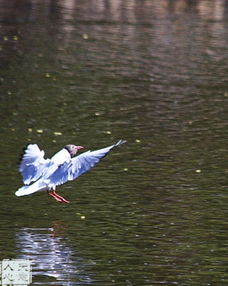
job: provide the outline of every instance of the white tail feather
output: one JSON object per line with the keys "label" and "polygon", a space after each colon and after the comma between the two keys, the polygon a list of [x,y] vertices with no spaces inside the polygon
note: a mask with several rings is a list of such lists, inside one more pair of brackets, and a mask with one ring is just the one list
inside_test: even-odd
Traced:
{"label": "white tail feather", "polygon": [[33,183],[33,184],[28,186],[24,186],[18,189],[15,193],[16,196],[22,196],[29,195],[33,193],[47,189],[47,185],[45,184],[43,184],[37,181],[38,182]]}

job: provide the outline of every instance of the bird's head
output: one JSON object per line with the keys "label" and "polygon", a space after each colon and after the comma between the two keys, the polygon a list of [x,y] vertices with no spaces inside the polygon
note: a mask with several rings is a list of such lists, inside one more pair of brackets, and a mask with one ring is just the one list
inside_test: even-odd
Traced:
{"label": "bird's head", "polygon": [[83,146],[78,146],[71,144],[69,144],[64,147],[70,154],[72,158],[73,157],[76,155],[77,151],[84,148]]}

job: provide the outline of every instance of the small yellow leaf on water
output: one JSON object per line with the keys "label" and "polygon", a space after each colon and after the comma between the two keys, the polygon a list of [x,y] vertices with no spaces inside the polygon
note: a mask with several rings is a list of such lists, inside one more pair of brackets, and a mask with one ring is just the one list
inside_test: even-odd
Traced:
{"label": "small yellow leaf on water", "polygon": [[84,40],[88,39],[88,34],[85,33],[82,35],[83,39],[86,39]]}
{"label": "small yellow leaf on water", "polygon": [[140,143],[142,141],[140,139],[136,139],[135,141],[136,143]]}
{"label": "small yellow leaf on water", "polygon": [[48,73],[46,73],[45,76],[46,78],[50,78],[52,76]]}
{"label": "small yellow leaf on water", "polygon": [[110,134],[109,135],[113,133],[110,131],[106,131],[106,134]]}
{"label": "small yellow leaf on water", "polygon": [[202,170],[198,169],[197,168],[196,173],[201,173],[201,171]]}
{"label": "small yellow leaf on water", "polygon": [[62,134],[62,132],[56,132],[58,131],[54,132],[54,135],[57,136],[61,136]]}
{"label": "small yellow leaf on water", "polygon": [[3,38],[4,41],[7,41],[8,39],[7,35],[6,37],[5,35]]}
{"label": "small yellow leaf on water", "polygon": [[28,128],[28,132],[32,132],[32,128]]}
{"label": "small yellow leaf on water", "polygon": [[56,143],[56,140],[54,139],[51,141],[54,143]]}
{"label": "small yellow leaf on water", "polygon": [[36,132],[40,134],[44,132],[43,131],[42,129],[37,129],[37,131]]}
{"label": "small yellow leaf on water", "polygon": [[18,40],[18,36],[15,35],[13,38],[16,42]]}
{"label": "small yellow leaf on water", "polygon": [[124,168],[124,171],[128,171],[128,168]]}
{"label": "small yellow leaf on water", "polygon": [[85,218],[85,216],[83,215],[80,217],[83,221]]}

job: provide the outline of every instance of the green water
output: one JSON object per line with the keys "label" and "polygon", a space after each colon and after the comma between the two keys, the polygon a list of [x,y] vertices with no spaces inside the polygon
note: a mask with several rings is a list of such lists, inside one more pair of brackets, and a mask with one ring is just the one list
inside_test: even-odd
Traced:
{"label": "green water", "polygon": [[[33,260],[33,285],[137,285],[184,285],[228,285],[227,240],[227,118],[226,106],[228,96],[227,77],[228,43],[227,24],[228,6],[225,0],[213,1],[44,1],[0,1],[0,206],[0,260],[7,258],[20,258]],[[85,146],[86,151],[111,145],[119,139],[127,139],[127,143],[111,153],[95,168],[75,181],[59,187],[59,193],[72,202],[68,205],[58,204],[44,192],[31,196],[18,198],[13,194],[22,184],[17,165],[23,147],[30,142],[39,144],[48,158],[68,143]]]}

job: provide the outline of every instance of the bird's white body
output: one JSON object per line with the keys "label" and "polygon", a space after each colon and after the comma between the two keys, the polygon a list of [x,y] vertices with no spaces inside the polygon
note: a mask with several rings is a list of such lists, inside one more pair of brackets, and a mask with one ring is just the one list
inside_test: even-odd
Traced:
{"label": "bird's white body", "polygon": [[[37,180],[37,181],[30,185],[26,185],[20,188],[15,194],[18,196],[22,196],[31,194],[35,192],[48,190],[52,189],[48,186],[48,177],[54,172],[55,172],[59,165],[62,165],[63,163],[71,160],[71,157],[68,151],[64,148],[63,149],[56,153],[52,158],[47,160],[44,164],[45,171],[44,172],[41,178]],[[30,149],[34,149],[35,152],[35,150],[37,145],[35,144],[33,145],[29,145],[28,148]],[[55,186],[51,188],[55,189]]]}
{"label": "bird's white body", "polygon": [[[29,195],[33,193],[41,191],[46,191],[55,190],[57,185],[60,185],[68,181],[73,180],[90,169],[97,163],[110,151],[115,147],[126,142],[121,140],[115,144],[105,148],[94,151],[88,151],[81,154],[73,158],[69,152],[66,147],[65,147],[54,155],[51,159],[44,159],[44,151],[40,150],[37,144],[29,144],[25,150],[20,163],[19,170],[23,177],[23,181],[25,185],[16,191],[16,196],[22,196]],[[76,147],[78,146],[70,145]]]}
{"label": "bird's white body", "polygon": [[53,163],[58,165],[62,164],[66,161],[72,160],[71,159],[71,157],[68,151],[64,148],[63,149],[56,153],[51,159],[51,160]]}

